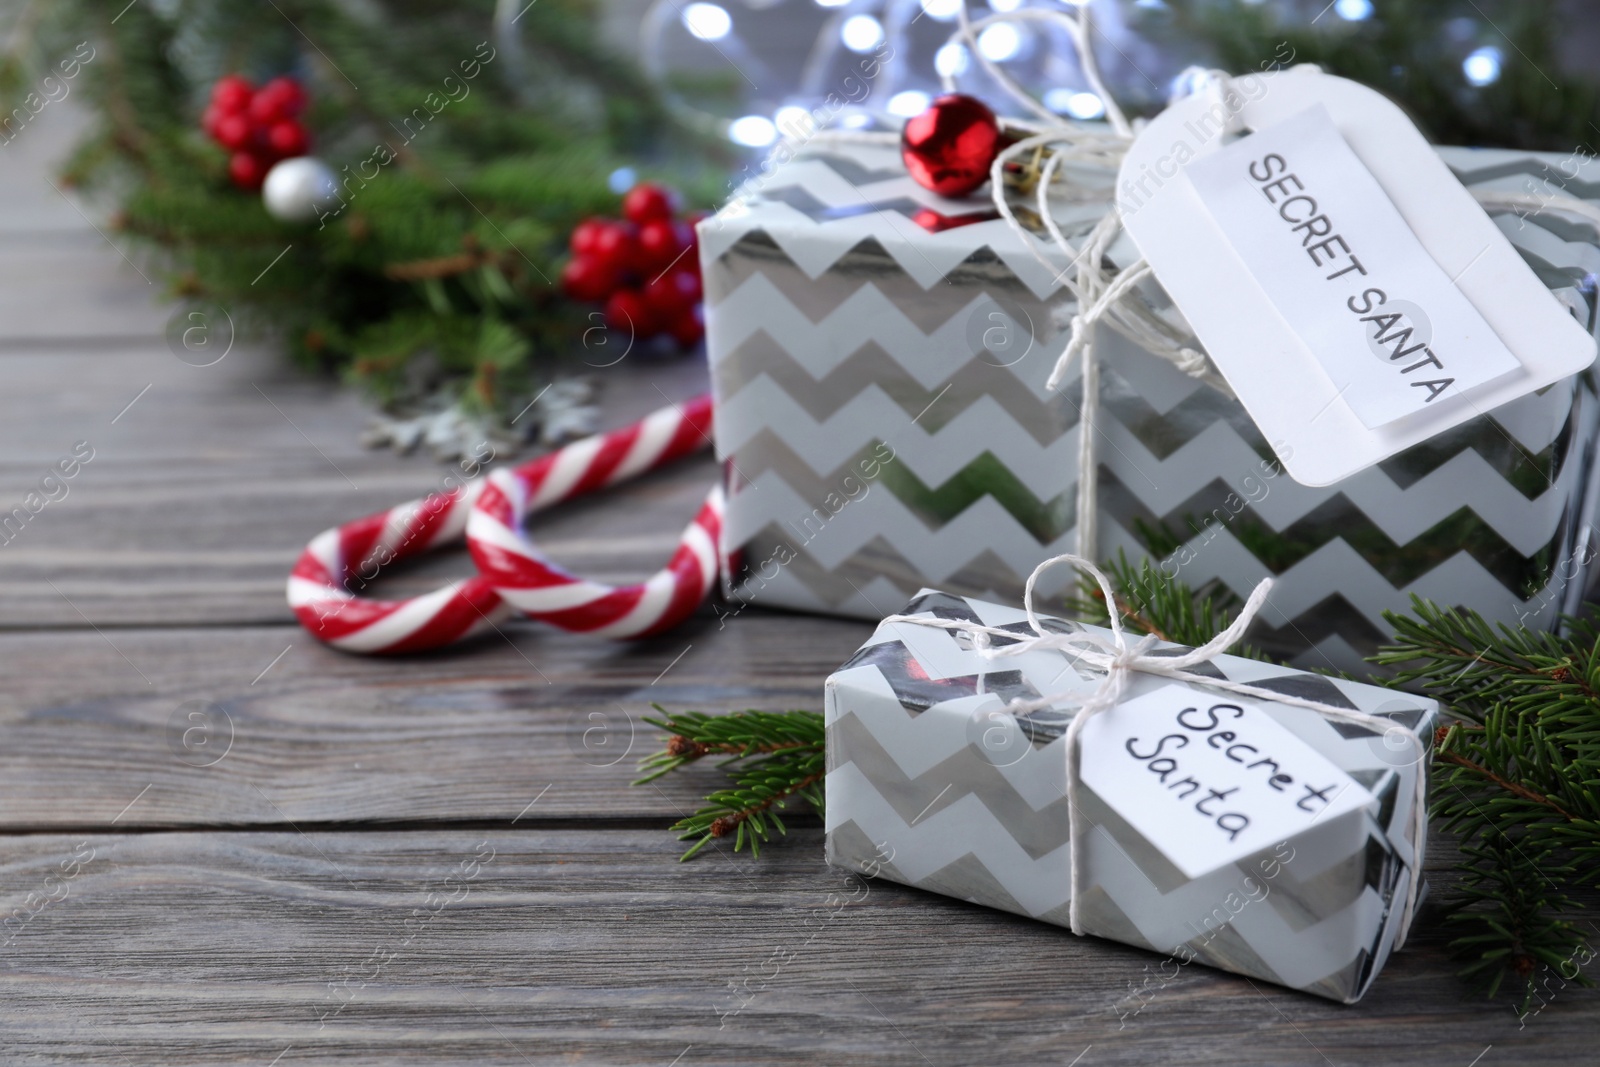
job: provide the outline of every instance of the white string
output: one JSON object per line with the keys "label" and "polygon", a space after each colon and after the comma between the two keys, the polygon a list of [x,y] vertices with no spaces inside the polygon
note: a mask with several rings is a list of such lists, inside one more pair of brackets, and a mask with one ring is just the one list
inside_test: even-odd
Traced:
{"label": "white string", "polygon": [[[1231,624],[1207,643],[1176,656],[1151,654],[1159,639],[1149,634],[1130,644],[1117,609],[1114,590],[1107,575],[1086,557],[1064,553],[1043,562],[1032,572],[1025,587],[1024,606],[1034,638],[971,621],[920,615],[890,615],[883,622],[924,626],[969,634],[984,658],[1001,658],[1055,650],[1106,673],[1101,685],[1088,695],[1072,690],[1008,702],[1007,710],[1016,715],[1064,704],[1079,706],[1065,733],[1066,798],[1069,806],[1071,881],[1068,924],[1074,934],[1083,935],[1078,904],[1086,889],[1085,866],[1088,827],[1082,813],[1079,772],[1081,731],[1090,718],[1119,704],[1135,671],[1267,701],[1316,711],[1328,718],[1363,727],[1387,737],[1396,732],[1410,740],[1415,757],[1412,805],[1406,825],[1413,850],[1411,874],[1398,923],[1395,948],[1403,946],[1420,896],[1423,840],[1426,826],[1426,744],[1416,731],[1389,718],[1191,671],[1239,642],[1267,599],[1274,581],[1264,578],[1251,593]],[[1057,563],[1069,563],[1096,580],[1108,608],[1110,639],[1083,629],[1065,633],[1046,631],[1033,603],[1038,578]],[[997,647],[989,644],[989,637],[1002,637],[1013,643]]]}

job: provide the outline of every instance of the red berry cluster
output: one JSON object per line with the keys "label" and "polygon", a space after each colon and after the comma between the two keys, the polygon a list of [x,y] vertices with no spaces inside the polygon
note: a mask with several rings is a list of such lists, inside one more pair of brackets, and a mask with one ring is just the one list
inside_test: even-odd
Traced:
{"label": "red berry cluster", "polygon": [[311,143],[308,132],[297,118],[307,103],[305,91],[296,80],[285,76],[271,79],[258,90],[246,79],[237,75],[228,75],[218,80],[213,88],[211,100],[202,117],[203,130],[230,153],[229,174],[235,185],[244,190],[258,190],[268,170],[278,161],[307,154]]}
{"label": "red berry cluster", "polygon": [[574,300],[604,303],[606,326],[642,339],[665,333],[683,347],[694,345],[705,333],[700,308],[702,289],[694,224],[698,215],[675,220],[676,198],[666,187],[643,182],[629,191],[622,202],[625,219],[587,218],[574,229],[570,239],[571,258],[561,272],[564,292]]}

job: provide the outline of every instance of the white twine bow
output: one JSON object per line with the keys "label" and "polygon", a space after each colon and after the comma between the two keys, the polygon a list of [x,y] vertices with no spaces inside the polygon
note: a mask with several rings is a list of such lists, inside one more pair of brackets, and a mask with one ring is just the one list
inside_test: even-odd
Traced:
{"label": "white twine bow", "polygon": [[[1420,895],[1426,813],[1426,744],[1415,730],[1386,717],[1189,670],[1220,655],[1241,640],[1270,593],[1274,580],[1266,577],[1253,590],[1228,628],[1203,645],[1174,655],[1154,652],[1159,639],[1149,634],[1132,641],[1123,627],[1110,579],[1096,565],[1078,554],[1062,554],[1042,562],[1031,574],[1025,587],[1024,606],[1033,637],[967,620],[896,614],[883,622],[909,624],[968,634],[985,658],[1011,657],[1055,650],[1106,674],[1100,685],[1087,695],[1076,689],[1008,702],[1006,709],[1016,715],[1065,704],[1078,706],[1065,734],[1066,797],[1069,807],[1071,882],[1068,922],[1073,933],[1081,936],[1080,901],[1085,890],[1085,857],[1088,828],[1080,803],[1079,740],[1083,727],[1092,717],[1121,703],[1133,672],[1155,675],[1274,703],[1313,710],[1330,719],[1363,727],[1388,739],[1396,734],[1409,740],[1415,761],[1412,804],[1406,826],[1413,849],[1410,877],[1399,920],[1395,948],[1403,946]],[[1110,638],[1085,630],[1062,633],[1047,631],[1034,607],[1035,586],[1042,574],[1058,563],[1069,563],[1096,580],[1108,608]],[[1004,638],[1009,644],[992,646],[989,638]]]}

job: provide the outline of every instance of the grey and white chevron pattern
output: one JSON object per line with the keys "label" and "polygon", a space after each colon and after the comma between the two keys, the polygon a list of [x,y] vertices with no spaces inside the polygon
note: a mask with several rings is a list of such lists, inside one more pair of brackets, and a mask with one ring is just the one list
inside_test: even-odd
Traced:
{"label": "grey and white chevron pattern", "polygon": [[[1066,926],[1071,868],[1065,783],[1064,714],[1047,709],[1016,720],[1020,729],[995,743],[995,716],[1010,697],[1099,684],[1095,673],[1067,668],[1060,654],[1043,652],[997,661],[984,660],[961,635],[914,625],[886,623],[827,683],[827,851],[829,862],[977,903]],[[1379,802],[1203,878],[1188,880],[1092,791],[1081,797],[1094,832],[1086,844],[1088,891],[1080,909],[1087,932],[1348,1002],[1359,998],[1396,944],[1399,902],[1417,871],[1425,842],[1406,837],[1415,776],[1426,769],[1382,737],[1299,708],[1263,705],[1274,718],[1365,786]],[[1438,706],[1430,699],[1222,655],[1210,665],[1219,676],[1387,716],[1430,740]],[[925,590],[905,610],[1030,632],[1020,610]],[[1129,700],[1167,682],[1145,675],[1134,680]]]}
{"label": "grey and white chevron pattern", "polygon": [[[926,584],[1010,602],[1038,560],[1074,548],[1079,383],[1049,395],[1043,385],[1073,306],[1050,272],[996,219],[929,233],[915,221],[917,210],[969,215],[982,205],[938,199],[902,175],[894,151],[864,146],[796,161],[745,192],[736,210],[701,229],[719,454],[728,461],[727,541],[738,568],[727,591],[742,601],[875,618]],[[1269,651],[1292,662],[1351,665],[1390,633],[1381,615],[1408,609],[1411,594],[1476,610],[1492,620],[1547,628],[1580,603],[1596,580],[1594,532],[1600,399],[1589,373],[1502,407],[1333,487],[1315,489],[1265,474],[1272,453],[1242,407],[1104,330],[1099,481],[1104,553],[1173,558],[1188,583],[1215,580],[1243,596],[1268,573],[1279,580],[1258,637]],[[1573,312],[1593,328],[1600,252],[1593,232],[1555,218],[1504,216],[1501,228]],[[1549,178],[1555,157],[1445,148],[1441,151],[1467,184],[1521,189]],[[1600,167],[1595,169],[1565,191],[1600,195]],[[862,470],[874,452],[894,459]]]}

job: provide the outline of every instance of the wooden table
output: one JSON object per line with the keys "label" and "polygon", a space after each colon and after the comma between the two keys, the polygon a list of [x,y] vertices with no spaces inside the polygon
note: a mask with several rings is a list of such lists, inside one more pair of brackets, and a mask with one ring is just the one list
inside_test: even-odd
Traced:
{"label": "wooden table", "polygon": [[[819,707],[822,679],[868,635],[866,624],[748,610],[722,627],[710,612],[672,635],[639,644],[600,643],[522,624],[450,653],[377,661],[330,652],[301,633],[283,602],[284,576],[303,543],[320,529],[433,489],[448,468],[357,446],[365,408],[356,396],[290,371],[270,346],[242,344],[211,368],[188,367],[168,350],[157,292],[45,178],[80,118],[62,106],[10,144],[0,189],[0,513],[20,504],[48,466],[86,440],[94,458],[0,550],[0,915],[0,1062],[242,1063],[705,1064],[1432,1064],[1454,1067],[1593,1062],[1600,1000],[1569,986],[1523,1026],[1509,1008],[1468,997],[1453,976],[1434,911],[1360,1007],[1346,1007],[1193,966],[1167,982],[1156,956],[888,883],[857,884],[824,864],[815,819],[756,860],[718,848],[685,865],[667,829],[719,776],[710,768],[630,789],[635,760],[659,742],[641,719],[654,701],[671,708]],[[715,471],[708,457],[644,481],[623,497],[579,503],[540,521],[540,540],[556,557],[597,576],[638,576],[663,558]],[[700,364],[625,362],[608,373],[609,416],[617,422],[704,388]],[[463,558],[434,560],[387,581],[396,595],[466,571]]]}

